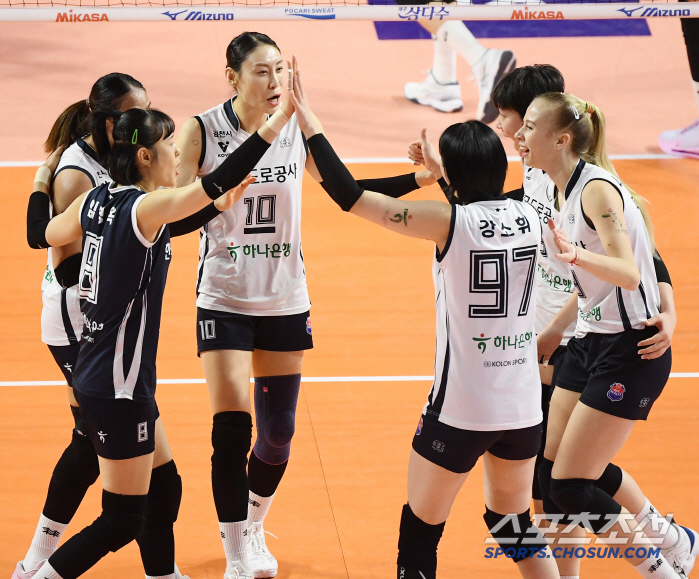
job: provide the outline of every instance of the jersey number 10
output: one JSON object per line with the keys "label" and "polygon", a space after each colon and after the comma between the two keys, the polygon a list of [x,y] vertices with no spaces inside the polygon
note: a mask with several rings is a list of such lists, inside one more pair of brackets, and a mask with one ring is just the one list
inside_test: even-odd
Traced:
{"label": "jersey number 10", "polygon": [[[508,249],[502,250],[472,250],[470,254],[470,293],[491,294],[495,297],[495,303],[491,305],[469,305],[469,318],[485,318],[508,317]],[[527,262],[528,267],[523,287],[523,293],[518,311],[518,316],[526,316],[530,307],[537,257],[537,245],[512,249],[512,262]]]}
{"label": "jersey number 10", "polygon": [[[275,233],[276,195],[261,195],[257,197],[244,198],[244,202],[247,210],[244,234],[269,233]],[[254,223],[257,227],[251,227]]]}

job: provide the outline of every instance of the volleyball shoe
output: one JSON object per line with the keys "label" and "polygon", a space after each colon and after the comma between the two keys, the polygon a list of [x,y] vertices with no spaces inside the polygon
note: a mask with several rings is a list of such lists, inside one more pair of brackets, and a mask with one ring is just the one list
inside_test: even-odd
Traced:
{"label": "volleyball shoe", "polygon": [[697,121],[682,129],[663,132],[659,137],[658,141],[660,148],[666,153],[691,158],[699,159],[699,120],[695,120]]}
{"label": "volleyball shoe", "polygon": [[426,106],[429,106],[440,112],[448,113],[461,111],[463,107],[459,82],[444,84],[439,83],[435,78],[431,70],[430,70],[425,81],[418,83],[414,82],[406,83],[404,87],[404,96],[412,102]]}
{"label": "volleyball shoe", "polygon": [[272,578],[276,576],[278,571],[278,563],[276,559],[267,548],[265,538],[265,532],[261,522],[253,522],[248,531],[248,560],[255,579]]}

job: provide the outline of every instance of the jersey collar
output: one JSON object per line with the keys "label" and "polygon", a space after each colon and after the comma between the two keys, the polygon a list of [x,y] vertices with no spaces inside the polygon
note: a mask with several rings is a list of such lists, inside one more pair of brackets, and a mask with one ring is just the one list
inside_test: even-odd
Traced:
{"label": "jersey collar", "polygon": [[99,164],[99,162],[96,151],[87,143],[81,138],[78,138],[76,142],[83,152],[90,157]]}
{"label": "jersey collar", "polygon": [[[240,122],[234,110],[233,105],[234,100],[237,98],[237,94],[223,104],[224,113],[232,126],[237,133],[240,129]],[[268,119],[271,117],[268,115]]]}
{"label": "jersey collar", "polygon": [[565,195],[565,199],[567,200],[572,191],[578,182],[580,178],[582,171],[586,164],[584,160],[580,159],[577,164],[575,169],[572,174],[566,186]]}

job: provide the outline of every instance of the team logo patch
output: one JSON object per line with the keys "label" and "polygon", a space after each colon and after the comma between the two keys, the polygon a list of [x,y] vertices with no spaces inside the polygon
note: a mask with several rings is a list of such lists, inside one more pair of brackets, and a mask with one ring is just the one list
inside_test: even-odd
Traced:
{"label": "team logo patch", "polygon": [[434,440],[432,445],[432,449],[436,451],[441,453],[444,452],[445,448],[445,443],[442,442],[437,440]]}
{"label": "team logo patch", "polygon": [[607,393],[607,397],[613,402],[617,402],[622,400],[624,392],[625,392],[625,388],[622,384],[618,383],[613,383],[610,387],[609,391]]}
{"label": "team logo patch", "polygon": [[306,330],[307,334],[312,335],[312,331],[311,320],[310,316],[309,316],[306,321]]}
{"label": "team logo patch", "polygon": [[642,399],[639,404],[639,407],[642,408],[646,407],[650,400],[650,399],[646,397]]}
{"label": "team logo patch", "polygon": [[279,144],[281,148],[287,148],[291,146],[291,139],[288,137],[284,137],[279,139]]}
{"label": "team logo patch", "polygon": [[419,421],[415,435],[418,436],[421,434],[423,426],[423,421],[422,416]]}
{"label": "team logo patch", "polygon": [[575,222],[575,214],[569,214],[568,216],[568,220],[570,224],[574,224]]}

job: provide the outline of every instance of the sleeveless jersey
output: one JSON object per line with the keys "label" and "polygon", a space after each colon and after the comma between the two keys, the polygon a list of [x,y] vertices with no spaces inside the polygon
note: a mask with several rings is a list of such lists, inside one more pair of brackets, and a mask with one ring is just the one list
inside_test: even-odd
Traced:
{"label": "sleeveless jersey", "polygon": [[434,383],[423,412],[437,416],[440,422],[461,429],[482,431],[509,430],[534,426],[542,421],[540,380],[538,369],[535,329],[536,291],[535,278],[541,231],[538,215],[528,204],[505,198],[496,200],[453,206],[449,238],[441,254],[437,253],[433,263],[433,279],[436,293],[437,339]]}
{"label": "sleeveless jersey", "polygon": [[[202,227],[200,238],[200,257],[197,286],[197,306],[206,309],[258,316],[290,315],[305,312],[310,308],[301,243],[301,216],[302,178],[307,157],[306,144],[294,114],[252,172],[258,180],[247,188],[244,198]],[[199,177],[208,174],[222,163],[229,154],[243,143],[250,135],[242,129],[230,100],[196,117],[200,124],[203,137]]]}
{"label": "sleeveless jersey", "polygon": [[[62,288],[55,277],[51,248],[48,248],[47,264],[42,281],[42,311],[41,320],[42,342],[54,346],[66,346],[73,342],[79,341],[82,329],[82,315],[80,311],[78,292],[76,287]],[[73,169],[83,172],[89,177],[93,187],[110,182],[107,170],[99,164],[95,151],[82,139],[78,139],[62,153],[60,160],[53,178],[66,169]],[[51,216],[54,208],[51,204]]]}
{"label": "sleeveless jersey", "polygon": [[86,197],[80,210],[80,221],[83,231],[83,249],[79,287],[84,323],[83,338],[74,373],[74,387],[83,394],[102,398],[145,400],[154,397],[156,385],[156,359],[163,294],[171,255],[169,229],[167,225],[163,227],[154,243],[148,242],[137,228],[136,209],[146,194],[132,186],[104,185],[93,189]]}
{"label": "sleeveless jersey", "polygon": [[[524,195],[523,200],[532,206],[538,213],[542,229],[542,239],[537,264],[537,273],[536,277],[537,289],[536,327],[537,334],[543,331],[568,300],[575,289],[572,281],[568,264],[555,257],[559,251],[547,223],[551,217],[559,227],[561,223],[561,215],[554,205],[555,185],[544,171],[524,165],[525,174],[523,184]],[[561,345],[566,345],[569,339],[575,335],[576,322],[574,322],[565,330]]]}
{"label": "sleeveless jersey", "polygon": [[638,288],[633,291],[620,288],[598,278],[577,266],[570,266],[571,274],[579,295],[579,312],[576,333],[576,337],[583,337],[589,332],[606,334],[619,333],[626,330],[643,328],[646,320],[659,312],[660,299],[651,246],[641,212],[631,195],[615,176],[601,168],[580,160],[566,187],[564,203],[561,212],[563,217],[562,226],[572,243],[595,253],[606,255],[598,234],[587,221],[582,206],[582,192],[587,184],[597,179],[610,183],[621,195],[624,207],[624,213],[634,257],[641,276]]}

